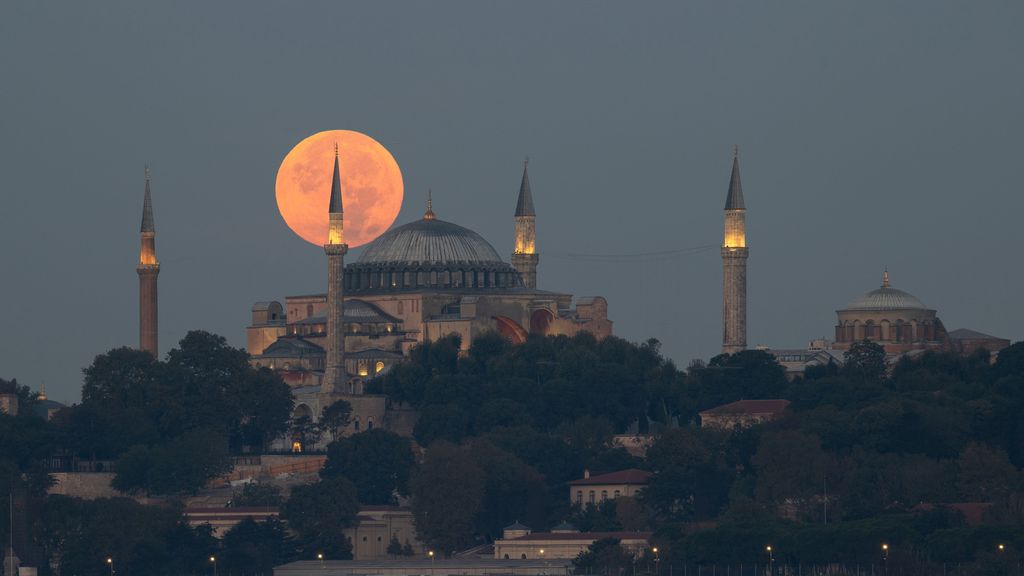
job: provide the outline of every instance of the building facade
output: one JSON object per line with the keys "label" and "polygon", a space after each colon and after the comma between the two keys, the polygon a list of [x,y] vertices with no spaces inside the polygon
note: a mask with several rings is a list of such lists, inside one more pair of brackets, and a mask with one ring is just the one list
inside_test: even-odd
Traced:
{"label": "building facade", "polygon": [[[518,344],[531,335],[573,335],[586,331],[601,339],[613,333],[607,302],[602,296],[580,297],[536,288],[538,256],[536,248],[534,203],[525,165],[513,220],[515,227],[513,265],[503,260],[489,242],[471,229],[437,218],[430,196],[424,217],[391,229],[364,247],[356,261],[343,266],[343,238],[338,161],[336,157],[331,204],[331,236],[328,243],[328,293],[286,297],[283,306],[278,300],[255,303],[246,338],[253,365],[273,368],[292,386],[296,399],[296,415],[317,419],[324,407],[341,398],[354,406],[349,433],[380,426],[402,433],[410,433],[415,415],[398,407],[386,407],[385,397],[364,393],[364,382],[403,360],[414,345],[458,334],[464,354],[479,335],[495,332]],[[341,362],[334,371],[331,362]]]}

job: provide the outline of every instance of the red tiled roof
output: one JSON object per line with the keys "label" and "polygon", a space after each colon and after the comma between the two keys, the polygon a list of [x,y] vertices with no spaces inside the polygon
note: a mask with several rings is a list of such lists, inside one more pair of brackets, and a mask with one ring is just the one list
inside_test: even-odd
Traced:
{"label": "red tiled roof", "polygon": [[619,471],[583,478],[569,482],[570,486],[585,485],[610,485],[615,484],[644,485],[648,484],[649,479],[653,473],[637,469],[628,469]]}
{"label": "red tiled roof", "polygon": [[790,403],[790,400],[780,399],[767,399],[765,400],[742,400],[719,406],[700,412],[700,415],[708,414],[713,415],[746,414],[776,414],[784,411]]}
{"label": "red tiled roof", "polygon": [[550,540],[561,541],[595,541],[604,539],[613,538],[620,540],[650,540],[652,532],[636,532],[620,531],[618,532],[584,532],[568,533],[536,532],[512,539],[512,541],[546,541]]}
{"label": "red tiled roof", "polygon": [[944,508],[960,512],[963,516],[965,521],[968,525],[975,526],[982,524],[984,514],[992,505],[991,503],[979,502],[967,502],[963,503],[920,503],[911,510],[917,512],[929,511],[938,508]]}

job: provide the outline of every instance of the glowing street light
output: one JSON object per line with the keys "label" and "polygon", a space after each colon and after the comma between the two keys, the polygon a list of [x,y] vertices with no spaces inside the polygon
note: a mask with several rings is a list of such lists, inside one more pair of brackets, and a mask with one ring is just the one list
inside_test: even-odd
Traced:
{"label": "glowing street light", "polygon": [[114,562],[112,557],[107,557],[106,559],[106,563],[108,564],[110,571],[111,576],[115,575]]}
{"label": "glowing street light", "polygon": [[427,552],[429,557],[430,557],[431,563],[431,573],[433,576],[434,572],[434,565],[435,551],[431,550]]}
{"label": "glowing street light", "polygon": [[217,561],[215,556],[211,555],[209,558],[210,563],[214,566],[213,567],[214,576],[217,576],[218,572]]}
{"label": "glowing street light", "polygon": [[765,549],[769,556],[769,572],[773,572],[774,554],[773,556],[774,551],[772,545],[766,545]]}
{"label": "glowing street light", "polygon": [[655,576],[659,576],[659,563],[660,561],[659,550],[656,546],[651,549],[655,556]]}
{"label": "glowing street light", "polygon": [[321,569],[325,568],[324,567],[324,555],[322,552],[318,552],[317,555],[317,559],[319,560]]}
{"label": "glowing street light", "polygon": [[1005,545],[1001,543],[999,543],[997,547],[997,548],[1000,553],[1005,552]]}
{"label": "glowing street light", "polygon": [[882,543],[881,547],[883,555],[884,566],[885,574],[889,573],[888,572],[888,565],[889,545],[886,543]]}

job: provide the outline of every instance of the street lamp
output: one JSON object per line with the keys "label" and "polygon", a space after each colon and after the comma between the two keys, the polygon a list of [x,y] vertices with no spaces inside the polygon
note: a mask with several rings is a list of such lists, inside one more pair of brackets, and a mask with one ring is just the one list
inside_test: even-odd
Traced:
{"label": "street lamp", "polygon": [[659,551],[657,547],[653,547],[652,550],[655,556],[655,576],[659,576],[659,564],[660,560]]}
{"label": "street lamp", "polygon": [[215,556],[211,555],[209,558],[209,560],[213,566],[213,570],[214,576],[217,576],[218,572],[217,561]]}
{"label": "street lamp", "polygon": [[885,574],[889,573],[888,572],[888,566],[887,562],[888,560],[889,546],[886,542],[881,545],[883,555],[884,567]]}
{"label": "street lamp", "polygon": [[322,552],[318,552],[317,555],[317,559],[319,560],[321,569],[325,568],[324,567],[324,555]]}
{"label": "street lamp", "polygon": [[108,564],[110,571],[111,576],[113,576],[115,573],[113,558],[111,557],[107,557],[106,559],[106,563]]}
{"label": "street lamp", "polygon": [[769,556],[769,573],[773,573],[773,564],[774,560],[773,551],[773,547],[770,545],[766,545],[765,549]]}
{"label": "street lamp", "polygon": [[1005,552],[1005,545],[1001,543],[999,543],[997,547],[997,548],[1000,553]]}
{"label": "street lamp", "polygon": [[434,573],[434,565],[435,551],[431,550],[427,552],[429,557],[430,557],[431,561],[431,575],[435,574]]}

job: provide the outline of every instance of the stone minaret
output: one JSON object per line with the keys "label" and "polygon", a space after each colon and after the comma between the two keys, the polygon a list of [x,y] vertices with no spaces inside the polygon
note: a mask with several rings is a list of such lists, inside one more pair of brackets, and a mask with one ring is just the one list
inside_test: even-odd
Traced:
{"label": "stone minaret", "polygon": [[143,213],[141,227],[141,247],[138,267],[139,285],[140,321],[139,349],[150,352],[155,356],[159,356],[158,343],[158,314],[157,279],[160,269],[160,265],[157,259],[155,244],[155,230],[150,187],[150,175],[147,167],[145,174],[145,188]]}
{"label": "stone minaret", "polygon": [[746,277],[748,253],[745,237],[745,209],[739,170],[738,149],[735,150],[724,218],[724,239],[721,251],[724,277],[723,288],[723,335],[722,352],[732,354],[746,349],[747,344],[746,331]]}
{"label": "stone minaret", "polygon": [[511,262],[513,266],[519,273],[524,285],[528,288],[535,289],[537,285],[537,267],[539,260],[539,254],[536,250],[535,225],[535,213],[527,170],[528,164],[528,158],[524,163],[524,168],[515,215],[515,244]]}
{"label": "stone minaret", "polygon": [[327,242],[324,246],[328,261],[327,326],[327,345],[325,371],[321,391],[328,394],[343,390],[347,374],[344,356],[344,329],[343,325],[344,309],[343,291],[344,257],[349,248],[344,241],[343,208],[337,145],[335,145],[335,155],[333,177],[329,205],[329,228]]}

